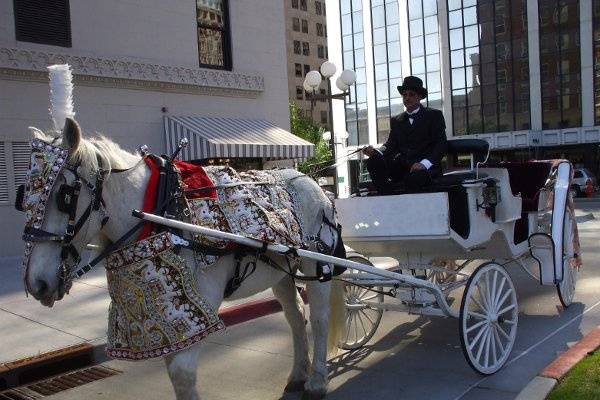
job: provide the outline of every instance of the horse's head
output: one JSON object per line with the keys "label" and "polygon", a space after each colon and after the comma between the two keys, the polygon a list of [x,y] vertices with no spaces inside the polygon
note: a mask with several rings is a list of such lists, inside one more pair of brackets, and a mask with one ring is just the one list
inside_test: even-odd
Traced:
{"label": "horse's head", "polygon": [[31,159],[26,184],[20,188],[16,206],[27,214],[23,238],[26,244],[23,262],[25,289],[43,304],[51,307],[55,301],[60,300],[71,287],[73,270],[80,260],[80,256],[85,249],[86,245],[101,229],[104,217],[102,206],[102,181],[104,177],[100,156],[93,147],[84,142],[79,125],[73,119],[67,118],[62,135],[58,137],[47,136],[39,130],[31,128],[33,134]]}

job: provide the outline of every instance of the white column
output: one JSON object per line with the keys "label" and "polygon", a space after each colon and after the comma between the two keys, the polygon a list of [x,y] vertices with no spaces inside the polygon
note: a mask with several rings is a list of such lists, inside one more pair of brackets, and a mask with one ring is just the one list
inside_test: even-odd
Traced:
{"label": "white column", "polygon": [[442,109],[445,119],[447,136],[452,138],[453,134],[452,94],[451,89],[451,73],[450,54],[447,5],[447,1],[438,1],[438,15],[440,47],[440,63],[441,73],[442,95],[442,100],[443,104]]}
{"label": "white column", "polygon": [[369,144],[377,144],[376,97],[375,88],[374,67],[373,44],[371,18],[371,7],[369,1],[362,1],[363,13],[363,29],[366,79],[367,87],[367,97],[368,133],[368,140]]}
{"label": "white column", "polygon": [[[341,28],[341,18],[338,0],[326,0],[327,17],[326,18],[328,35],[327,40],[329,61],[333,62],[338,67],[338,71],[331,79],[331,90],[333,94],[340,93],[335,84],[337,78],[343,69],[342,45]],[[332,100],[332,134],[339,136],[341,132],[346,131],[345,110],[344,101],[338,100]],[[348,197],[349,193],[349,174],[347,162],[340,164],[337,168],[338,179],[344,182],[338,184],[338,193],[339,197]],[[337,158],[345,156],[347,151],[345,147],[337,146],[336,151]]]}
{"label": "white column", "polygon": [[529,67],[530,99],[531,131],[542,131],[542,111],[541,88],[540,56],[539,39],[539,27],[538,0],[527,0],[528,39]]}
{"label": "white column", "polygon": [[580,45],[581,67],[581,83],[582,127],[589,127],[594,125],[594,98],[593,43],[593,39],[592,0],[580,0]]}
{"label": "white column", "polygon": [[408,7],[407,0],[398,0],[399,19],[399,23],[400,45],[401,55],[402,77],[410,76],[411,72],[410,42],[409,26]]}

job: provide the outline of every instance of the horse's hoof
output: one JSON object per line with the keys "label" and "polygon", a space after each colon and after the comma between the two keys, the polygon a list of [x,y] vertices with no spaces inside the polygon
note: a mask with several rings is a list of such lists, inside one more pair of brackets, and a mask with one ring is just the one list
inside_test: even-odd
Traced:
{"label": "horse's hoof", "polygon": [[325,398],[326,396],[326,392],[327,391],[324,390],[320,391],[304,391],[302,395],[301,400],[321,400]]}
{"label": "horse's hoof", "polygon": [[284,392],[288,393],[299,392],[304,390],[305,381],[297,380],[299,381],[292,381],[288,382],[284,389]]}

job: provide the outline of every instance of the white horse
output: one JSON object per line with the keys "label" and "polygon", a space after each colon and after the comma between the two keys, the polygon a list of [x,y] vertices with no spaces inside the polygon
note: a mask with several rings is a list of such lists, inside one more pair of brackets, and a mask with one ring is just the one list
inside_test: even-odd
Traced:
{"label": "white horse", "polygon": [[[69,165],[76,165],[79,176],[93,184],[101,165],[105,169],[130,169],[126,172],[109,174],[103,185],[102,198],[106,215],[98,211],[93,211],[72,242],[74,248],[81,254],[88,243],[99,238],[106,244],[116,241],[138,222],[131,214],[133,208],[142,209],[144,194],[151,172],[139,156],[127,152],[106,138],[84,139],[79,126],[73,119],[67,119],[61,138],[53,138],[34,128],[30,128],[35,138],[69,149]],[[337,286],[316,281],[306,283],[314,345],[312,364],[309,357],[303,304],[291,277],[259,260],[256,270],[231,297],[241,298],[253,295],[270,287],[281,304],[292,331],[294,351],[293,367],[284,390],[288,392],[303,391],[303,399],[317,399],[325,397],[328,381],[326,362],[328,344],[335,347],[343,318],[329,318],[330,314],[343,316],[343,298]],[[61,242],[41,241],[32,245],[24,266],[26,290],[44,305],[51,307],[56,300],[60,300],[68,289],[68,284],[61,277]],[[304,219],[302,224],[311,236],[320,231],[323,214],[334,220],[334,210],[331,202],[316,183],[307,176],[291,181],[299,196],[299,213]],[[164,358],[177,399],[199,399],[196,387],[196,374],[199,346],[195,345]],[[197,272],[198,291],[214,309],[218,309],[223,299],[225,286],[234,274],[234,255],[224,255],[214,264]],[[41,227],[45,232],[65,232],[68,216],[60,211],[55,201],[56,193],[50,193]],[[82,215],[86,206],[93,200],[91,192],[83,186],[77,204],[77,220]],[[300,268],[305,275],[315,275],[317,266],[314,261],[302,260]],[[322,229],[320,235],[325,243],[335,243],[337,238],[330,229]],[[56,179],[71,185],[75,175],[62,172]],[[193,256],[189,250],[181,253],[193,265]],[[282,256],[269,254],[274,259],[282,262]],[[298,172],[290,170],[289,177],[299,176]],[[103,218],[107,215],[109,219],[103,226]],[[57,193],[58,183],[52,190]]]}

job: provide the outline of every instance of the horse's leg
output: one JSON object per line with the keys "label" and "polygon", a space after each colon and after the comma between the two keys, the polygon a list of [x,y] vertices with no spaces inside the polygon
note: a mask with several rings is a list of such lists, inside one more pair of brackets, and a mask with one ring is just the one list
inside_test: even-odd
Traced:
{"label": "horse's leg", "polygon": [[328,374],[326,362],[327,358],[327,344],[328,330],[329,308],[329,297],[331,286],[330,282],[325,283],[316,281],[307,283],[307,291],[310,310],[310,319],[313,336],[314,345],[311,375],[305,386],[305,391],[302,398],[313,400],[324,398],[326,394],[328,381]]}
{"label": "horse's leg", "polygon": [[285,392],[292,392],[303,391],[305,383],[308,377],[308,373],[310,366],[308,352],[308,346],[306,329],[304,313],[302,301],[291,278],[286,277],[276,284],[272,289],[275,296],[282,306],[286,318],[292,330],[294,357],[293,367],[288,379],[288,382],[285,388]]}
{"label": "horse's leg", "polygon": [[198,358],[200,347],[198,344],[188,349],[180,351],[166,357],[165,360],[170,378],[176,395],[176,400],[199,400],[196,388],[196,378],[197,374]]}

